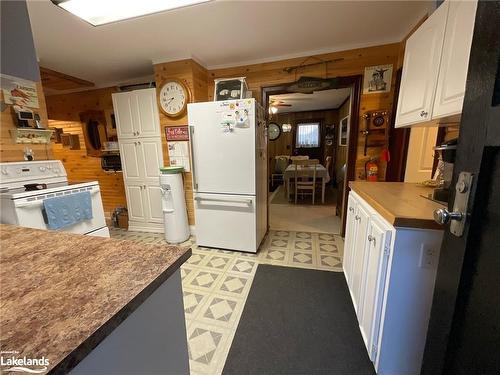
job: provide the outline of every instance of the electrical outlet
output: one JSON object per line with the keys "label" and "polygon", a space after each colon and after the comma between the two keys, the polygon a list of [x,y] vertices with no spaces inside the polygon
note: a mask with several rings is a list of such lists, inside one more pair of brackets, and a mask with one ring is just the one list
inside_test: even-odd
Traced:
{"label": "electrical outlet", "polygon": [[420,262],[419,266],[422,268],[434,268],[436,267],[437,259],[437,249],[431,247],[427,244],[422,244],[421,247]]}

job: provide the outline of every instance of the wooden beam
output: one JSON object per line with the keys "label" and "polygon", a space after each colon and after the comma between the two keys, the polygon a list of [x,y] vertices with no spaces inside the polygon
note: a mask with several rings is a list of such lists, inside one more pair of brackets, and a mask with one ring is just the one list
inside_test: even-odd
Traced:
{"label": "wooden beam", "polygon": [[51,89],[60,90],[72,89],[76,88],[89,87],[94,87],[95,83],[85,80],[69,75],[46,68],[40,67],[41,78],[43,86]]}

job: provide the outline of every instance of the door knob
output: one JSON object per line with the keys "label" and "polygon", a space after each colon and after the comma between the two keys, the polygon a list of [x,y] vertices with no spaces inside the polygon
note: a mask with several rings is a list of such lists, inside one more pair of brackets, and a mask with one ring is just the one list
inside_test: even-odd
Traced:
{"label": "door knob", "polygon": [[460,212],[449,212],[447,209],[443,208],[439,208],[441,209],[436,209],[434,212],[434,220],[438,223],[442,225],[446,224],[452,220],[461,221],[464,215]]}

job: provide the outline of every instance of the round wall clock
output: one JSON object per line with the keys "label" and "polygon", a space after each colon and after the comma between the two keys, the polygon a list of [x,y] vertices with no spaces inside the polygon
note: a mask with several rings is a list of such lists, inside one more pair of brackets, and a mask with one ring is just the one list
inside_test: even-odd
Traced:
{"label": "round wall clock", "polygon": [[174,79],[170,79],[164,83],[160,90],[160,95],[159,100],[161,109],[167,116],[172,117],[177,117],[183,114],[186,110],[187,104],[190,100],[190,93],[188,87],[184,83],[179,80]]}
{"label": "round wall clock", "polygon": [[268,124],[268,132],[269,140],[273,141],[280,137],[281,131],[281,130],[280,126],[276,123],[272,122]]}

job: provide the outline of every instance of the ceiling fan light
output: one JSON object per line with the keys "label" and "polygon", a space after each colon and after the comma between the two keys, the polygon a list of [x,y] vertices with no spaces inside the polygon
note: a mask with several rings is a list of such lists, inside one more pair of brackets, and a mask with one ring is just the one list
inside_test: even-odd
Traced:
{"label": "ceiling fan light", "polygon": [[145,1],[137,0],[123,0],[119,1],[113,0],[51,0],[53,4],[73,14],[94,26],[98,26],[110,23],[138,17],[174,9],[206,2],[212,0],[149,0]]}

